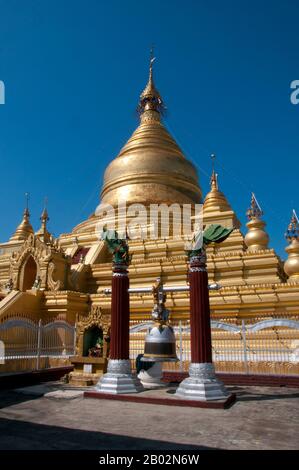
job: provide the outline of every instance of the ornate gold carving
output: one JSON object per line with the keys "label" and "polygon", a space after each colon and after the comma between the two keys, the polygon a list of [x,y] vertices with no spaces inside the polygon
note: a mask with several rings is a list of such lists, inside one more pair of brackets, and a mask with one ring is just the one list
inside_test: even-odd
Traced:
{"label": "ornate gold carving", "polygon": [[92,305],[88,316],[79,314],[77,314],[76,325],[76,354],[83,356],[83,348],[84,332],[88,329],[92,327],[97,327],[103,330],[103,336],[108,336],[110,327],[111,318],[110,314],[104,313],[103,312],[100,306]]}
{"label": "ornate gold carving", "polygon": [[[11,277],[14,289],[21,289],[22,287],[25,265],[30,256],[33,258],[36,264],[37,268],[36,278],[40,278],[40,288],[44,289],[57,290],[63,288],[65,274],[65,270],[68,269],[68,260],[65,256],[62,250],[58,247],[58,243],[52,239],[50,243],[46,243],[39,237],[33,234],[31,234],[24,242],[19,251],[13,253],[10,259],[10,279]],[[56,271],[60,278],[55,281],[53,278],[53,272]]]}
{"label": "ornate gold carving", "polygon": [[51,290],[56,291],[60,289],[61,285],[61,280],[54,281],[53,276],[54,271],[55,273],[56,268],[55,264],[52,262],[50,262],[48,268],[48,285],[50,289]]}
{"label": "ornate gold carving", "polygon": [[97,326],[101,328],[102,328],[103,332],[107,333],[110,326],[110,314],[104,313],[103,314],[102,310],[100,306],[93,305],[90,310],[90,312],[87,317],[86,315],[78,315],[77,320],[78,321],[77,326],[81,329],[85,330],[93,326]]}

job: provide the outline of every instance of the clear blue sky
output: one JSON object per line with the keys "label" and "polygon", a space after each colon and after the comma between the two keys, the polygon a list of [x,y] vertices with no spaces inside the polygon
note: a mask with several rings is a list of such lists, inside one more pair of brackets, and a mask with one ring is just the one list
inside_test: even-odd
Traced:
{"label": "clear blue sky", "polygon": [[183,0],[125,0],[0,0],[0,79],[6,84],[6,104],[0,106],[0,156],[1,160],[0,211],[1,215],[0,240],[6,241],[20,221],[24,205],[24,192],[30,191],[31,222],[37,229],[45,195],[49,200],[50,228],[55,235],[66,232],[89,215],[97,206],[104,169],[139,123],[135,111],[139,94],[147,81],[149,48],[153,42],[156,48],[155,78],[168,109],[166,123],[186,154],[197,166],[204,194],[208,191],[211,167],[209,153],[217,153],[220,185],[244,225],[251,191],[255,192],[264,212],[272,246],[283,256],[286,242],[283,237],[293,207],[299,209],[298,187],[299,151],[299,107],[290,103],[290,82],[299,78],[299,0],[213,0]]}

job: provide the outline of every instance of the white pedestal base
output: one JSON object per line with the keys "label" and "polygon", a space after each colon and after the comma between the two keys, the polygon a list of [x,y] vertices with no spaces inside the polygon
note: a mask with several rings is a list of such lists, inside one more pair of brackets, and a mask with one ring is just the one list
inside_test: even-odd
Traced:
{"label": "white pedestal base", "polygon": [[96,391],[101,393],[120,394],[137,393],[143,390],[143,388],[137,376],[131,373],[131,367],[130,360],[109,360],[108,364],[107,373],[102,376],[97,384],[95,388]]}
{"label": "white pedestal base", "polygon": [[225,400],[230,395],[223,383],[216,378],[213,363],[191,363],[189,369],[189,377],[183,380],[180,384],[175,394],[182,398],[203,401]]}
{"label": "white pedestal base", "polygon": [[161,381],[163,375],[162,370],[162,363],[157,361],[154,365],[147,370],[143,370],[143,369],[139,372],[138,377],[140,380],[144,388],[149,389],[153,389],[163,387],[168,385],[166,383]]}

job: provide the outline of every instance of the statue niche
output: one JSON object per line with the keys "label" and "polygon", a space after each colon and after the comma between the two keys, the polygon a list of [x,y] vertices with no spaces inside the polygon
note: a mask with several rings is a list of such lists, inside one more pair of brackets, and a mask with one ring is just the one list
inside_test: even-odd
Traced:
{"label": "statue niche", "polygon": [[100,376],[104,374],[107,370],[107,366],[110,346],[110,314],[104,314],[99,306],[92,306],[88,316],[78,315],[76,325],[76,356],[69,358],[75,369],[67,376],[67,381],[71,384],[77,386],[84,386],[95,385],[98,381]]}
{"label": "statue niche", "polygon": [[103,333],[102,329],[97,326],[93,326],[85,330],[83,338],[83,356],[96,357],[103,357]]}

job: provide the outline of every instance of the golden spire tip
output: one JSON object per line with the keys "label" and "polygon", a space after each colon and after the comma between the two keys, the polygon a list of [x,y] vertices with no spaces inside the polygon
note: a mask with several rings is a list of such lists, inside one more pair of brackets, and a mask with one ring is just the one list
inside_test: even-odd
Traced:
{"label": "golden spire tip", "polygon": [[210,181],[211,189],[215,189],[218,190],[218,175],[215,171],[215,164],[216,156],[215,154],[211,154],[210,159],[211,157],[212,165],[212,175]]}
{"label": "golden spire tip", "polygon": [[138,111],[140,115],[146,114],[146,120],[147,116],[150,120],[160,120],[160,113],[162,113],[164,108],[164,104],[159,92],[156,88],[154,84],[153,75],[153,63],[156,59],[153,54],[153,45],[150,51],[149,74],[149,78],[146,86],[140,96],[140,99],[138,107]]}
{"label": "golden spire tip", "polygon": [[263,212],[259,203],[254,193],[252,191],[250,207],[247,211],[246,214],[249,220],[253,219],[254,218],[259,219],[262,217],[263,213]]}
{"label": "golden spire tip", "polygon": [[47,208],[48,203],[48,199],[46,196],[44,199],[44,208],[41,215],[40,220],[43,221],[47,222],[49,220]]}
{"label": "golden spire tip", "polygon": [[299,220],[297,215],[295,209],[293,209],[291,219],[285,234],[285,238],[290,242],[295,239],[298,239],[299,237]]}
{"label": "golden spire tip", "polygon": [[24,217],[28,217],[30,216],[29,209],[29,194],[27,191],[25,194],[25,204]]}

